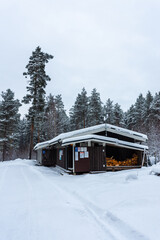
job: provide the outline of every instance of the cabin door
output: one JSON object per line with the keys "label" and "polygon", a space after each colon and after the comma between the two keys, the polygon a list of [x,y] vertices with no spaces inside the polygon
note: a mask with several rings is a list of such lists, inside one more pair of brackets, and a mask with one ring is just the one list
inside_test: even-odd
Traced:
{"label": "cabin door", "polygon": [[91,161],[91,171],[105,171],[106,169],[106,154],[105,147],[101,146],[96,146],[92,147],[92,149],[91,154],[92,152]]}

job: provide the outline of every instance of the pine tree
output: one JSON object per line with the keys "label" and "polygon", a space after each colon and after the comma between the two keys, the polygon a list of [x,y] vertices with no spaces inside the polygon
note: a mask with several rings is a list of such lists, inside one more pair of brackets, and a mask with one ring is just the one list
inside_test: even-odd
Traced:
{"label": "pine tree", "polygon": [[29,86],[27,86],[27,90],[28,94],[23,98],[23,102],[26,104],[31,103],[31,107],[29,109],[28,118],[30,121],[31,130],[30,138],[30,142],[29,159],[31,159],[32,150],[33,146],[33,140],[34,128],[36,124],[38,135],[37,137],[39,142],[40,138],[39,140],[40,130],[40,125],[44,115],[43,116],[44,111],[45,101],[45,88],[47,84],[47,81],[50,81],[50,77],[46,74],[45,70],[45,66],[48,61],[53,58],[53,56],[42,52],[40,47],[37,47],[33,53],[32,51],[32,56],[30,57],[29,62],[26,67],[27,71],[22,74],[26,77],[29,77]]}
{"label": "pine tree", "polygon": [[131,106],[127,112],[126,111],[125,118],[125,124],[128,129],[133,130],[136,124],[135,113],[135,107],[136,106],[132,105]]}
{"label": "pine tree", "polygon": [[88,100],[87,93],[84,87],[81,92],[77,97],[74,105],[70,110],[70,121],[71,129],[79,129],[84,128],[88,126]]}
{"label": "pine tree", "polygon": [[18,131],[17,133],[18,127],[18,123],[20,118],[20,114],[18,114],[19,107],[21,106],[19,100],[15,100],[14,97],[14,93],[9,89],[7,89],[6,92],[2,92],[1,97],[2,95],[2,100],[0,104],[0,150],[2,153],[2,161],[6,160],[9,155],[17,146],[18,136]]}
{"label": "pine tree", "polygon": [[132,130],[142,132],[148,135],[148,139],[149,153],[152,156],[154,156],[160,159],[159,143],[160,141],[160,93],[156,93],[155,97],[153,97],[151,93],[148,90],[148,92],[145,99],[142,94],[140,94],[135,103],[135,104],[130,107],[126,114],[126,127]]}
{"label": "pine tree", "polygon": [[150,118],[151,116],[154,122],[157,127],[160,127],[160,92],[158,93],[156,93],[154,98],[150,106],[150,112],[151,110],[150,116]]}
{"label": "pine tree", "polygon": [[113,109],[113,101],[110,100],[110,98],[106,101],[106,105],[104,107],[104,118],[106,123],[110,124],[114,124],[114,119],[113,121],[114,116]]}
{"label": "pine tree", "polygon": [[124,114],[123,111],[118,103],[117,102],[114,106],[113,113],[113,124],[117,126],[123,127],[124,125],[124,120],[123,122],[124,118]]}
{"label": "pine tree", "polygon": [[97,92],[95,88],[94,88],[91,93],[91,96],[89,98],[89,105],[88,112],[89,110],[88,117],[88,125],[91,126],[100,124],[104,122],[103,117],[103,110],[102,103],[100,98],[100,94]]}
{"label": "pine tree", "polygon": [[142,119],[143,117],[145,131],[148,133],[149,131],[152,120],[151,115],[151,105],[153,101],[153,97],[150,91],[148,91],[148,94],[147,92],[144,104],[144,111],[142,113]]}
{"label": "pine tree", "polygon": [[158,93],[156,93],[150,106],[150,116],[149,114],[150,122],[149,127],[148,140],[150,153],[155,156],[158,161],[160,161],[160,150],[159,146],[160,138],[160,92]]}
{"label": "pine tree", "polygon": [[30,137],[30,122],[25,118],[23,118],[23,119],[19,121],[18,128],[18,132],[19,138],[18,136],[19,141],[17,142],[19,142],[18,146],[19,150],[18,153],[21,158],[25,157],[26,158],[28,154],[28,149]]}
{"label": "pine tree", "polygon": [[55,95],[55,99],[56,115],[56,135],[59,135],[60,133],[67,132],[69,129],[69,119],[64,108],[64,103],[63,105],[62,97],[61,95],[57,95],[56,97]]}
{"label": "pine tree", "polygon": [[56,107],[55,98],[52,94],[48,94],[50,95],[46,98],[46,103],[45,112],[43,128],[43,136],[44,140],[47,140],[55,137],[56,135],[57,122],[56,117],[57,113],[56,112]]}
{"label": "pine tree", "polygon": [[143,117],[145,113],[145,99],[142,94],[140,94],[136,101],[135,106],[135,115],[136,123],[135,130],[141,132],[145,132],[144,121],[144,117]]}

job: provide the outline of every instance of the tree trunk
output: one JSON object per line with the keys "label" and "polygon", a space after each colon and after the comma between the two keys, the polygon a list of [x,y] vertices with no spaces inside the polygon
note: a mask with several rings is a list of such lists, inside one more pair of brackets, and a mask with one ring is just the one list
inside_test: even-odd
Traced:
{"label": "tree trunk", "polygon": [[6,148],[5,150],[5,145],[4,143],[2,156],[2,161],[6,160],[5,159],[5,154]]}
{"label": "tree trunk", "polygon": [[33,143],[33,138],[34,124],[34,120],[32,117],[31,124],[31,128],[30,141],[29,155],[29,159],[31,159],[32,155]]}

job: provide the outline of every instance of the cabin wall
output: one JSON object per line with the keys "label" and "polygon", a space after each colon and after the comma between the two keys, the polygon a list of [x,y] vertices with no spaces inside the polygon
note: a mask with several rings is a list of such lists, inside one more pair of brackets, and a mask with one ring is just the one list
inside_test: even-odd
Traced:
{"label": "cabin wall", "polygon": [[75,173],[78,173],[94,171],[104,171],[106,170],[105,155],[105,147],[101,146],[94,146],[90,147],[75,147]]}
{"label": "cabin wall", "polygon": [[65,148],[57,148],[57,151],[56,164],[61,167],[65,169],[67,169],[66,162],[66,153]]}
{"label": "cabin wall", "polygon": [[[86,173],[92,171],[107,171],[116,167],[121,167],[121,169],[125,169],[131,167],[139,167],[142,165],[143,153],[142,151],[134,150],[110,145],[102,146],[102,143],[97,143],[92,142],[88,143],[78,143],[74,149],[74,173]],[[73,169],[73,147],[74,146],[70,145],[65,147],[57,147],[55,146],[51,149],[41,149],[37,151],[37,162],[45,166],[53,166],[57,165],[65,169]]]}
{"label": "cabin wall", "polygon": [[90,153],[90,171],[105,171],[106,169],[106,160],[105,162],[106,154],[105,147],[101,146],[93,146],[92,148],[91,146]]}
{"label": "cabin wall", "polygon": [[36,158],[37,164],[42,164],[42,149],[38,149],[37,151]]}
{"label": "cabin wall", "polygon": [[85,173],[90,171],[90,159],[91,155],[90,154],[90,147],[81,147],[77,146],[75,147],[74,148],[74,169],[75,173]]}
{"label": "cabin wall", "polygon": [[56,149],[54,148],[52,149],[42,149],[42,165],[47,166],[55,166],[56,162]]}

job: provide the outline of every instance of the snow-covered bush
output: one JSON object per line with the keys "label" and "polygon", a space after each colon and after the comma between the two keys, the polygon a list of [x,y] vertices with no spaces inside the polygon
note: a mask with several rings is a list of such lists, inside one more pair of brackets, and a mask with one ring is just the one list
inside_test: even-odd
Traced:
{"label": "snow-covered bush", "polygon": [[150,173],[150,174],[154,174],[158,176],[160,176],[160,163],[158,163],[152,167]]}

